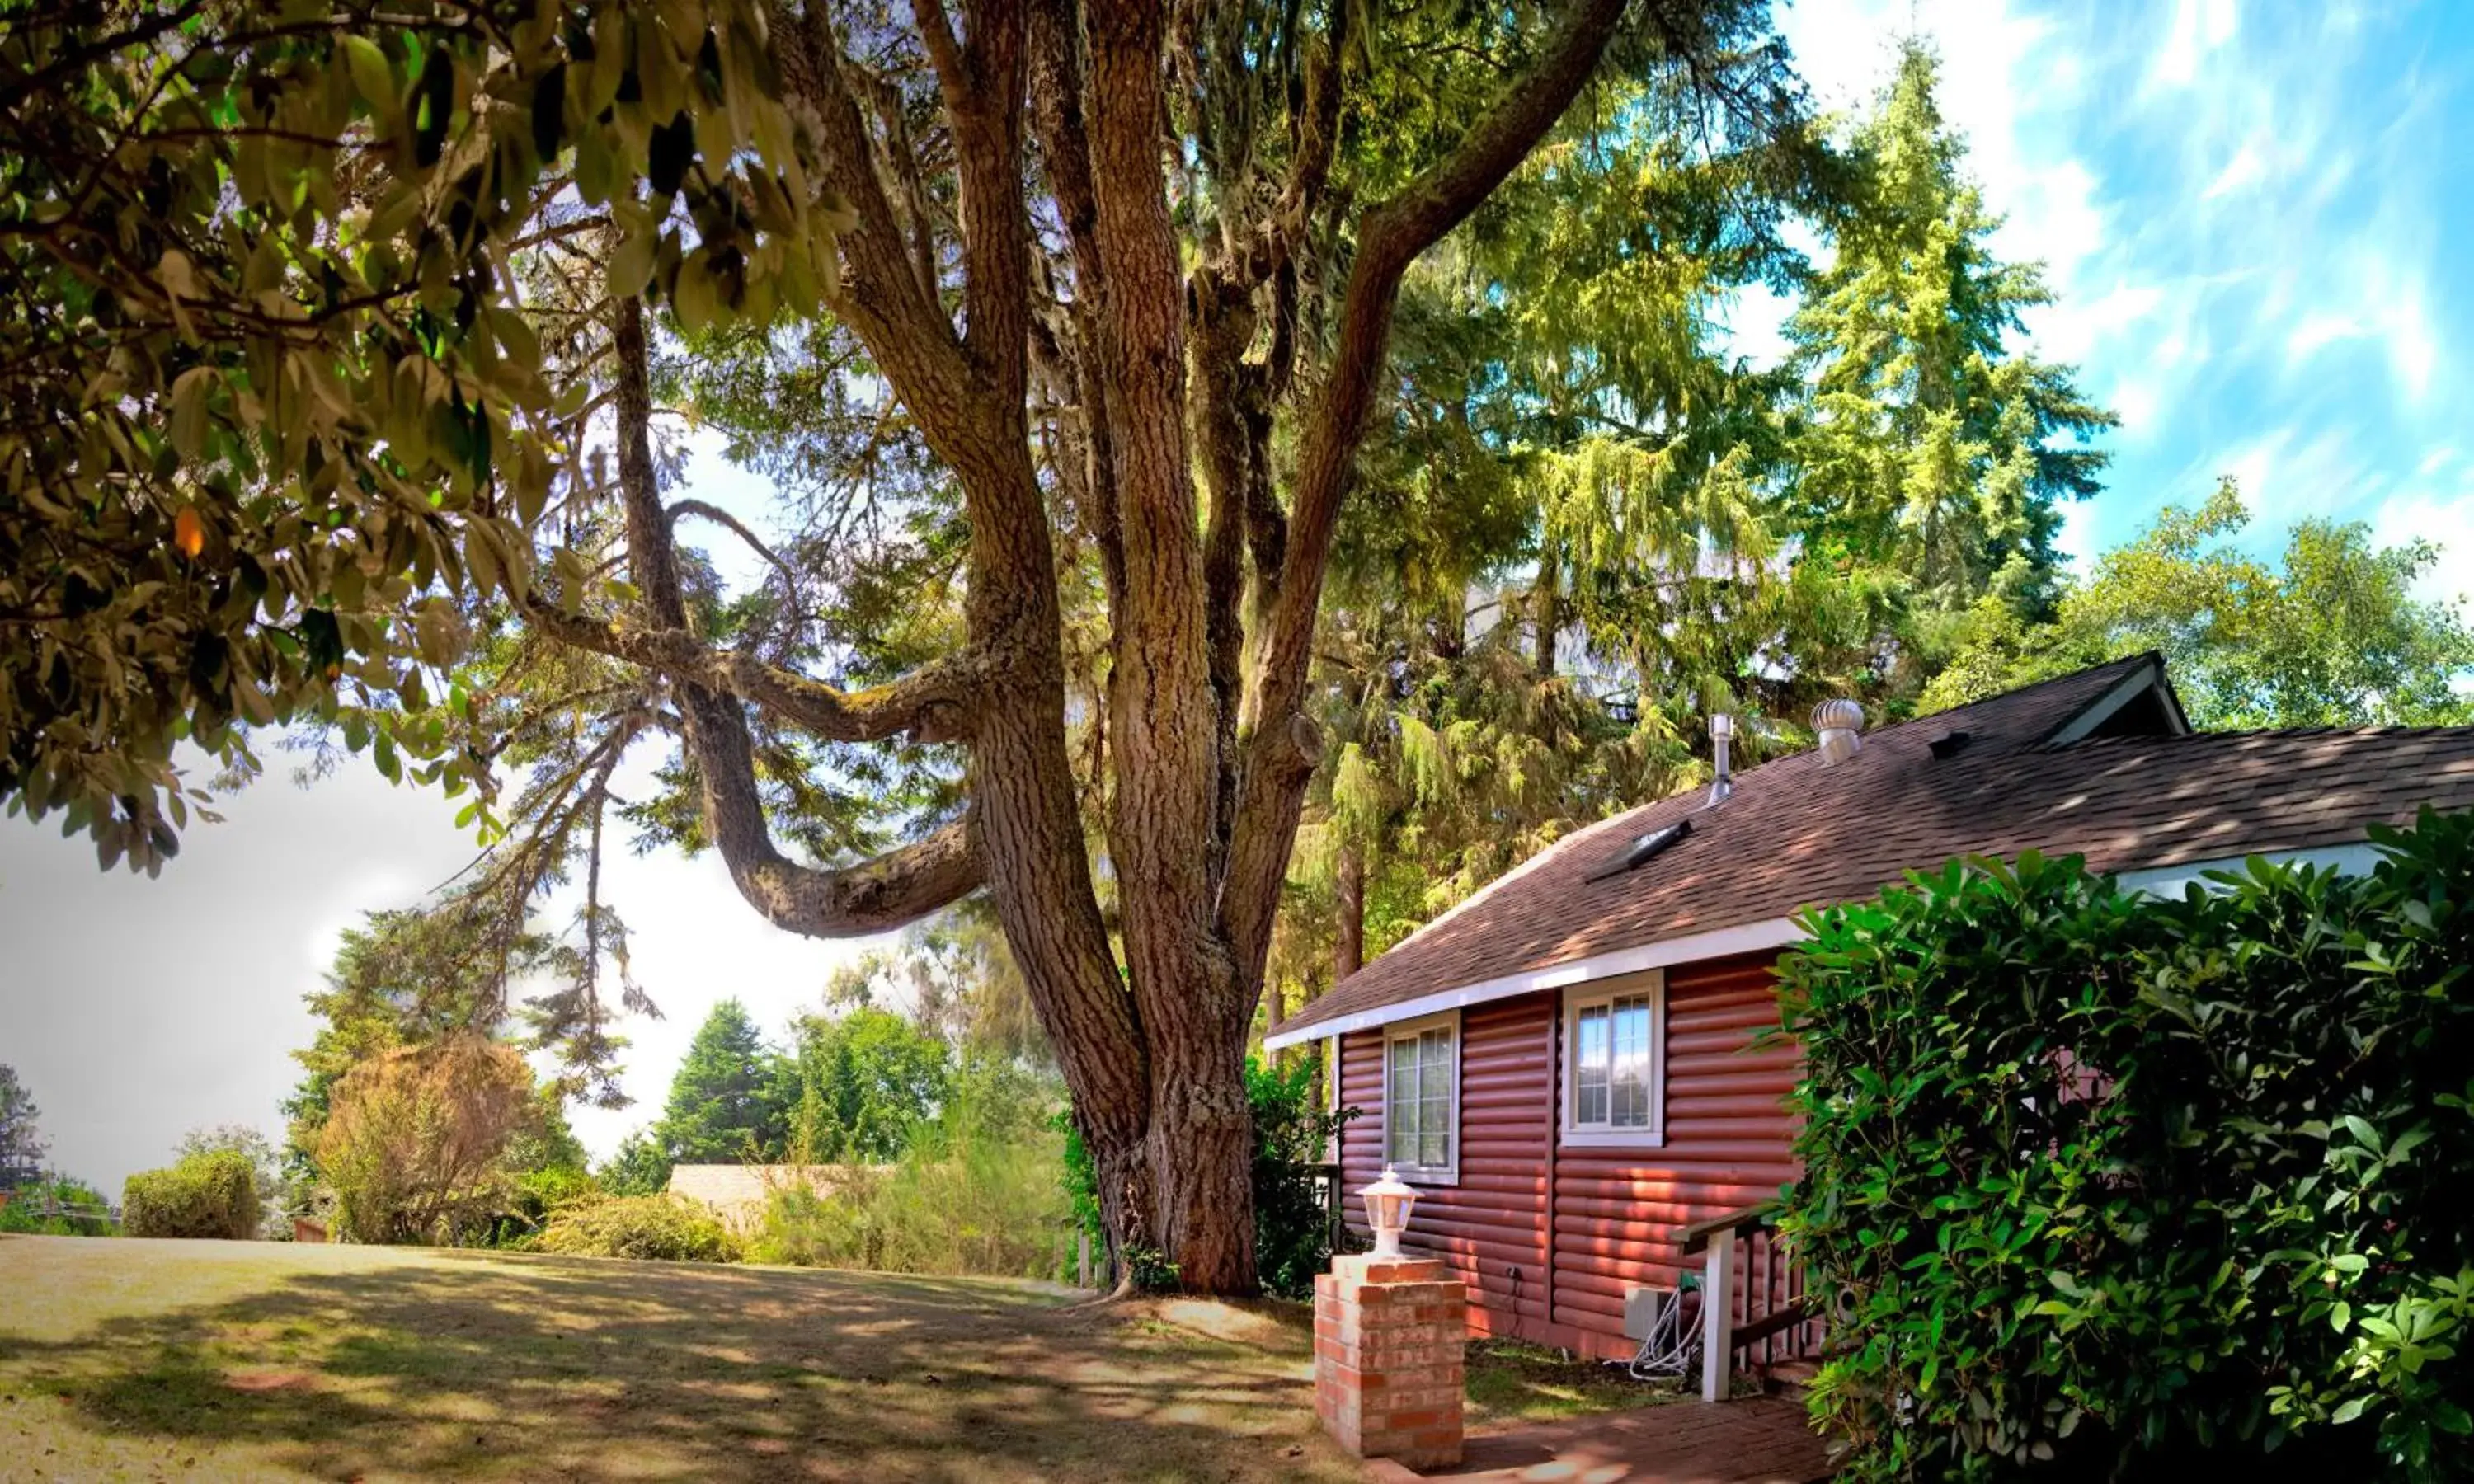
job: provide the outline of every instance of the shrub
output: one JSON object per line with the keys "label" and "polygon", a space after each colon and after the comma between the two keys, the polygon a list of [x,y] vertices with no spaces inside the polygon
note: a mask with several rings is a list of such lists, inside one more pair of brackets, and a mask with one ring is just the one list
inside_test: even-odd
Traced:
{"label": "shrub", "polygon": [[361,1242],[449,1242],[480,1233],[510,1197],[513,1176],[508,1158],[514,1141],[536,1127],[543,1110],[529,1068],[516,1048],[467,1033],[427,1045],[390,1050],[357,1065],[335,1086],[315,1153],[319,1170],[335,1196],[334,1229],[338,1236]]}
{"label": "shrub", "polygon": [[844,1166],[830,1189],[790,1186],[772,1193],[752,1250],[759,1260],[921,1274],[1052,1277],[1063,1267],[1073,1207],[1059,1181],[1064,1140],[1046,1113],[1053,1095],[1046,1085],[1005,1061],[966,1063],[935,1119],[914,1123],[898,1161],[880,1166]]}
{"label": "shrub", "polygon": [[1840,1296],[1833,1350],[1809,1397],[1817,1419],[1853,1441],[1853,1478],[2227,1474],[2246,1467],[2408,1477],[2462,1476],[2474,1376],[2462,1352],[2474,1319],[2474,1225],[2464,1222],[2462,1188],[2474,1179],[2474,817],[2425,815],[2412,831],[2374,830],[2387,860],[2367,878],[2260,862],[2177,901],[2130,898],[2073,860],[1955,864],[1876,901],[1812,914],[1810,941],[1783,959],[1787,1026],[1805,1048],[1797,1149],[1806,1168],[1782,1224],[1816,1292]]}
{"label": "shrub", "polygon": [[248,1239],[256,1234],[260,1217],[255,1166],[246,1155],[226,1147],[189,1156],[168,1168],[133,1174],[124,1185],[123,1227],[128,1235],[145,1237]]}
{"label": "shrub", "polygon": [[584,1169],[564,1165],[555,1165],[518,1173],[510,1181],[503,1209],[490,1214],[480,1244],[504,1248],[528,1248],[556,1213],[569,1207],[594,1199],[605,1192]]}
{"label": "shrub", "polygon": [[258,1236],[272,1238],[290,1235],[290,1223],[283,1205],[284,1192],[277,1151],[261,1132],[248,1125],[228,1124],[209,1128],[192,1129],[182,1139],[175,1152],[180,1160],[226,1149],[233,1150],[251,1162],[260,1213]]}
{"label": "shrub", "polygon": [[534,1245],[542,1252],[669,1261],[735,1262],[743,1257],[740,1242],[705,1208],[675,1196],[662,1195],[588,1198],[554,1210]]}
{"label": "shrub", "polygon": [[1298,1058],[1286,1068],[1249,1057],[1246,1071],[1254,1139],[1251,1172],[1257,1268],[1265,1291],[1280,1297],[1311,1298],[1315,1276],[1326,1269],[1332,1257],[1330,1213],[1323,1204],[1316,1168],[1336,1130],[1356,1111],[1334,1115],[1322,1108],[1323,1070],[1319,1059]]}

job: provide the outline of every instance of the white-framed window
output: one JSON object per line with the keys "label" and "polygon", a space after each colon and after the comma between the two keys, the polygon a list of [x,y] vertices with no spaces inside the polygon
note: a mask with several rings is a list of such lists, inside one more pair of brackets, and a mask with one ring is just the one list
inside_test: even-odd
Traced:
{"label": "white-framed window", "polygon": [[1662,971],[1654,970],[1565,990],[1561,1113],[1562,1142],[1578,1147],[1657,1147],[1663,1143],[1663,1073],[1665,1058],[1665,996]]}
{"label": "white-framed window", "polygon": [[1455,1011],[1386,1026],[1383,1158],[1404,1180],[1419,1184],[1456,1184],[1458,1153],[1459,1013]]}

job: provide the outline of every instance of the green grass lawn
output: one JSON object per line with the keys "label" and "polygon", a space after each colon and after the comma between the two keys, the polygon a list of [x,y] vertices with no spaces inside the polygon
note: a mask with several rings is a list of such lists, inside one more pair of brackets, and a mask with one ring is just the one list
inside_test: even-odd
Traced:
{"label": "green grass lawn", "polygon": [[[1300,1306],[1171,1301],[1087,1307],[1068,1291],[1020,1282],[360,1247],[0,1236],[0,1478],[529,1479],[1347,1479],[1355,1468],[1323,1440],[1312,1413],[1310,1327]],[[1471,1348],[1472,1426],[1651,1400],[1652,1395],[1532,1352],[1508,1357]]]}

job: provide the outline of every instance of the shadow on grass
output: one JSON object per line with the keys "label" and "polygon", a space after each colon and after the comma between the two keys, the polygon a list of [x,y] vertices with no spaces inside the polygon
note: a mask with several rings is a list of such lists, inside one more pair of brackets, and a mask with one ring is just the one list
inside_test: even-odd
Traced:
{"label": "shadow on grass", "polygon": [[563,1259],[448,1258],[361,1272],[295,1274],[230,1301],[107,1321],[69,1341],[0,1338],[0,1371],[28,1391],[59,1398],[83,1424],[109,1436],[247,1449],[266,1462],[330,1478],[410,1475],[600,1478],[1281,1478],[1346,1472],[1314,1435],[1306,1340],[1280,1325],[1270,1338],[1229,1339],[1128,1311],[1068,1308],[1037,1290],[966,1281]]}

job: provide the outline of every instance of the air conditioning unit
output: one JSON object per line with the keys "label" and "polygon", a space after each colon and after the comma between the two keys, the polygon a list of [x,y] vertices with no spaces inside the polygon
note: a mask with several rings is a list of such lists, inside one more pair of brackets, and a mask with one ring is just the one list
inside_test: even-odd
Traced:
{"label": "air conditioning unit", "polygon": [[1667,1313],[1681,1301],[1678,1292],[1672,1288],[1637,1285],[1626,1290],[1624,1331],[1626,1337],[1638,1341],[1645,1340],[1666,1325],[1672,1325]]}
{"label": "air conditioning unit", "polygon": [[1699,1298],[1697,1275],[1686,1274],[1679,1288],[1633,1286],[1626,1289],[1624,1332],[1639,1346],[1628,1369],[1635,1378],[1646,1380],[1682,1376],[1688,1371],[1699,1349]]}

